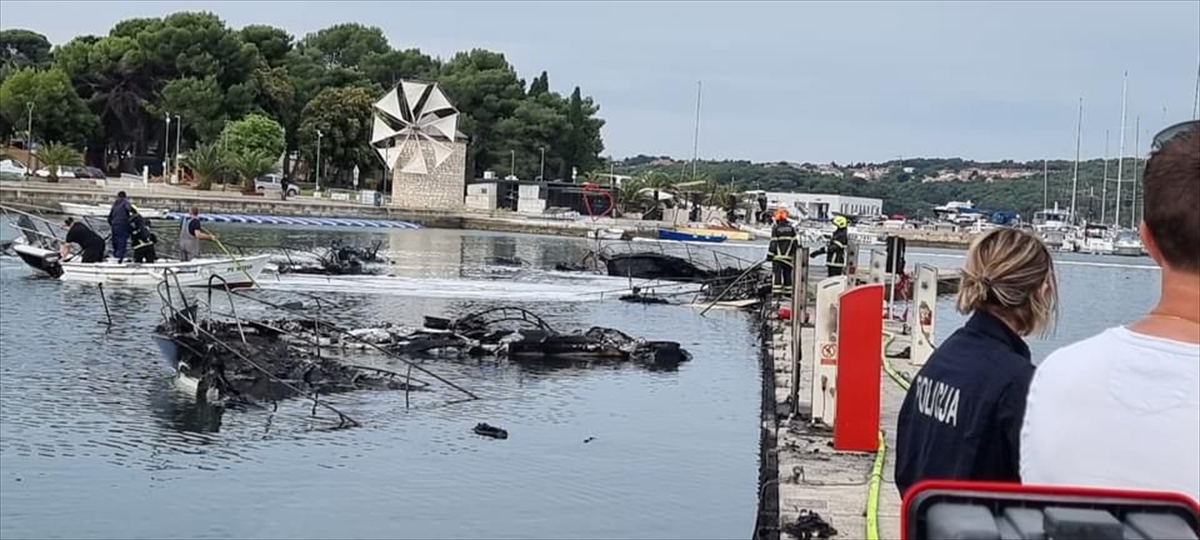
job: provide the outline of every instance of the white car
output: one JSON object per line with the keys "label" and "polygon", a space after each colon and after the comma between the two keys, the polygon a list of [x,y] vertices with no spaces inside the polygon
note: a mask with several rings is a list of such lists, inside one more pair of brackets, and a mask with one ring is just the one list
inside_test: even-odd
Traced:
{"label": "white car", "polygon": [[[264,193],[268,191],[277,191],[281,189],[281,176],[277,174],[266,174],[258,178],[255,182],[255,188],[258,193]],[[295,196],[299,194],[300,188],[294,183],[288,184],[288,196]]]}
{"label": "white car", "polygon": [[[59,178],[75,178],[74,168],[70,167],[60,167],[57,176]],[[41,178],[49,178],[49,169],[43,168],[36,171],[35,175]]]}
{"label": "white car", "polygon": [[7,176],[20,176],[22,177],[28,174],[28,169],[21,162],[11,159],[0,160],[0,175]]}

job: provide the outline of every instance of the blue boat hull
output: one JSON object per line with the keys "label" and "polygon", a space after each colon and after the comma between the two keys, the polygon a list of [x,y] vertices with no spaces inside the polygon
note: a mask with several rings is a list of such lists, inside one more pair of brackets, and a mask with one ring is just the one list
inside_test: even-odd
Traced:
{"label": "blue boat hull", "polygon": [[728,238],[722,235],[701,235],[688,233],[667,229],[658,229],[658,238],[662,240],[701,242],[716,243],[723,242]]}

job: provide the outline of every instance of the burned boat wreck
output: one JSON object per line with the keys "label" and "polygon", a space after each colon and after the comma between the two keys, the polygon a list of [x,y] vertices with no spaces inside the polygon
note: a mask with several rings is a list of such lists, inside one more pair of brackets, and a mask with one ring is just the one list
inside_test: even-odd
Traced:
{"label": "burned boat wreck", "polygon": [[286,248],[282,249],[286,259],[277,263],[277,272],[281,274],[334,275],[371,275],[379,272],[379,267],[370,265],[387,262],[379,253],[382,242],[378,240],[368,247],[347,245],[335,239],[328,248],[310,257],[296,257]]}

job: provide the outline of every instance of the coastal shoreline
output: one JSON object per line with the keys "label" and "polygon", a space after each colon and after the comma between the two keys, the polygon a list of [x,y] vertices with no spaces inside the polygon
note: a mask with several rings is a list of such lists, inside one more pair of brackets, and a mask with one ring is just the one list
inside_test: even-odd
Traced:
{"label": "coastal shoreline", "polygon": [[[136,205],[184,213],[193,204],[203,213],[397,220],[417,223],[426,228],[455,229],[577,237],[586,237],[590,231],[613,228],[626,229],[632,236],[655,237],[658,228],[673,226],[667,222],[615,218],[583,219],[551,219],[506,212],[491,213],[466,211],[452,212],[368,205],[350,201],[335,201],[298,196],[285,201],[268,196],[245,195],[237,191],[200,191],[159,184],[143,185],[139,182],[111,182],[105,187],[76,183],[55,184],[26,182],[2,182],[0,186],[0,203],[15,203],[57,209],[60,202],[87,204],[105,204],[111,202],[119,190],[125,190]],[[968,247],[974,235],[905,229],[880,232],[905,238],[910,247],[964,249]]]}

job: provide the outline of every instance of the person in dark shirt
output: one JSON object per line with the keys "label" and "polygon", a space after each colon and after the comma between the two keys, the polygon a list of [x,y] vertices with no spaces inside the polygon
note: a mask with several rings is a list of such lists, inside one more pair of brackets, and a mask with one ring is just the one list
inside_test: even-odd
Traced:
{"label": "person in dark shirt", "polygon": [[938,347],[913,380],[900,411],[897,427],[895,482],[902,496],[912,485],[925,480],[1019,481],[1019,440],[1028,389],[1034,370],[1029,349],[1022,337],[1049,329],[1056,314],[1057,288],[1051,254],[1039,238],[1023,231],[1006,228],[987,233],[970,249],[962,275],[957,302],[957,310],[972,317]]}
{"label": "person in dark shirt", "polygon": [[114,255],[121,263],[125,257],[131,233],[130,218],[131,204],[127,197],[126,192],[120,191],[110,210],[107,220],[111,230],[111,241]]}
{"label": "person in dark shirt", "polygon": [[70,244],[76,244],[80,246],[82,255],[81,263],[92,263],[101,262],[104,258],[104,239],[81,222],[77,222],[71,217],[66,217],[60,226],[67,231],[66,237],[60,248],[60,257],[66,260],[70,250]]}
{"label": "person in dark shirt", "polygon": [[131,205],[131,216],[130,220],[131,230],[131,238],[133,250],[133,263],[154,263],[157,259],[155,244],[158,238],[152,231],[148,220],[137,211],[136,207]]}

